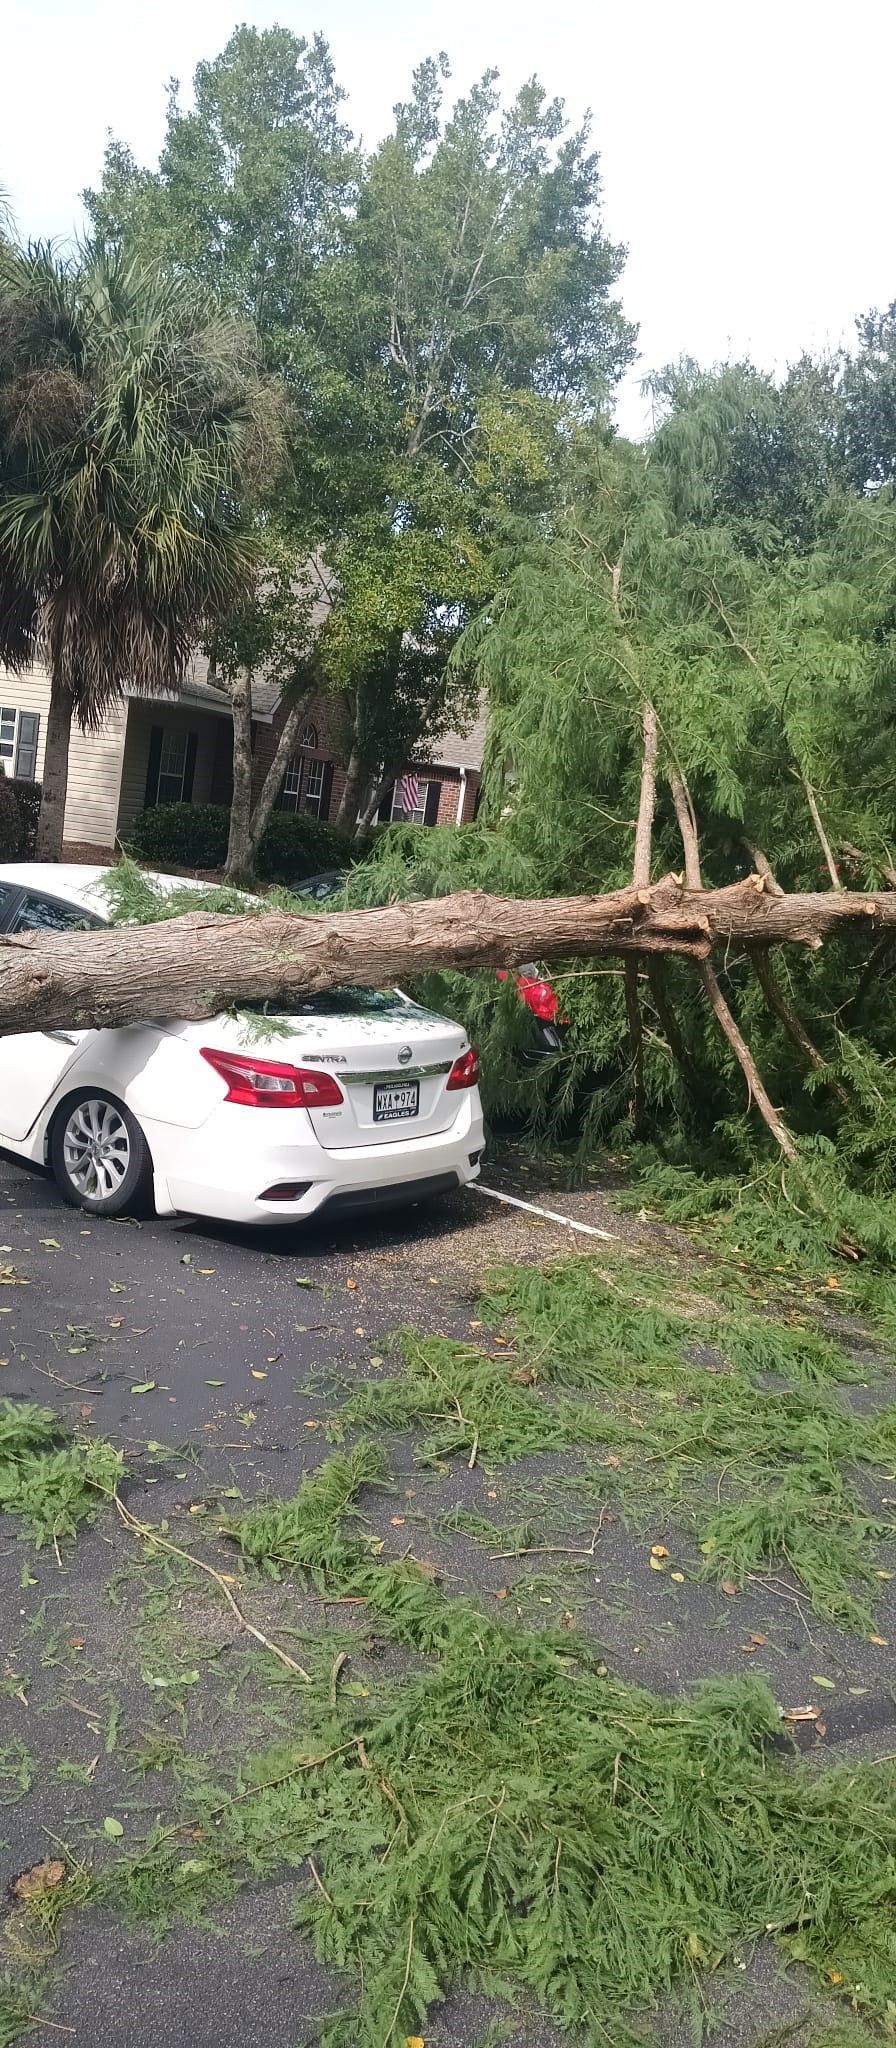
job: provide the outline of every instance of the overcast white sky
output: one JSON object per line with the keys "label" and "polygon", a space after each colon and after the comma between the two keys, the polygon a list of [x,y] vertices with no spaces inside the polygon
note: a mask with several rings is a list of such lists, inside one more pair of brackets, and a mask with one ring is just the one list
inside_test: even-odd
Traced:
{"label": "overcast white sky", "polygon": [[81,224],[80,190],[98,179],[108,130],[128,141],[142,161],[155,161],[163,134],[166,79],[175,74],[187,86],[198,59],[218,53],[238,19],[328,36],[354,128],[372,145],[420,57],[444,46],[460,90],[488,65],[497,65],[508,91],[533,72],[579,116],[590,105],[603,169],[606,225],[630,250],[622,291],[628,315],[640,323],[641,362],[622,399],[621,422],[635,432],[645,417],[636,378],[685,351],[706,362],[747,351],[763,366],[780,368],[804,347],[819,349],[849,338],[855,315],[896,297],[892,99],[896,37],[894,0],[727,0],[449,0],[278,0],[0,0],[0,184],[8,188],[22,234],[66,237]]}

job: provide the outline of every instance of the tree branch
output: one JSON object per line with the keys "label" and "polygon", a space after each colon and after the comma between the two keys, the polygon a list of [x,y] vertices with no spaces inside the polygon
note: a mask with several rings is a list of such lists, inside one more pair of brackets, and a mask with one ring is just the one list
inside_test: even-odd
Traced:
{"label": "tree branch", "polygon": [[[769,1096],[752,1054],[725,999],[710,961],[706,959],[697,967],[705,990],[723,1032],[732,1048],[744,1074],[749,1098],[753,1099],[784,1156],[791,1165],[799,1166],[799,1157],[794,1142]],[[684,851],[686,880],[689,890],[694,891],[702,887],[697,828],[690,797],[681,774],[676,769],[671,778],[672,795]]]}

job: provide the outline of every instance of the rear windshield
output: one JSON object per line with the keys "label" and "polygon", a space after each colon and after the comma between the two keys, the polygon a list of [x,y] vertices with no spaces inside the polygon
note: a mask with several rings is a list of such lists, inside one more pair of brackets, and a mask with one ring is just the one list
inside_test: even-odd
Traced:
{"label": "rear windshield", "polygon": [[272,1017],[383,1016],[405,1014],[410,1006],[396,991],[389,992],[360,987],[351,986],[318,993],[289,1003],[268,1001],[258,1004],[240,1006]]}

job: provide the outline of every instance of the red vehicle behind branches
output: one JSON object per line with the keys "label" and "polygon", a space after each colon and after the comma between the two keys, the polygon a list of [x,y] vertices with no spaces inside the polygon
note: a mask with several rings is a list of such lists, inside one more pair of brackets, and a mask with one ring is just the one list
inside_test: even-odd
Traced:
{"label": "red vehicle behind branches", "polygon": [[[513,971],[513,978],[520,998],[530,1012],[534,1023],[533,1043],[524,1049],[523,1059],[536,1061],[562,1051],[569,1019],[559,1014],[559,1001],[556,990],[536,964],[528,963]],[[507,982],[509,970],[497,970],[498,981]]]}

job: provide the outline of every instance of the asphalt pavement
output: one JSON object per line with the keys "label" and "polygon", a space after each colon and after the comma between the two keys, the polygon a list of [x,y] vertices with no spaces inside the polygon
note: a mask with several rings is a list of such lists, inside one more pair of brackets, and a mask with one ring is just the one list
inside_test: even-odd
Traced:
{"label": "asphalt pavement", "polygon": [[[501,1258],[539,1258],[570,1248],[562,1230],[470,1192],[440,1207],[260,1234],[186,1220],[103,1223],[66,1208],[47,1180],[11,1161],[0,1161],[0,1392],[55,1408],[70,1424],[110,1439],[126,1453],[123,1497],[185,1547],[204,1540],[203,1518],[228,1501],[288,1494],[327,1452],[326,1418],[349,1387],[387,1370],[390,1333],[411,1322],[420,1329],[465,1338],[483,1270]],[[113,1515],[55,1554],[0,1531],[0,1891],[62,1843],[70,1856],[102,1862],[111,1815],[136,1843],[173,1796],[165,1742],[236,1763],[248,1747],[263,1747],[269,1707],[244,1637],[212,1587],[155,1583],[141,1550]],[[896,1703],[878,1648],[808,1617],[798,1601],[757,1589],[734,1602],[646,1570],[644,1531],[632,1531],[604,1504],[569,1491],[568,1545],[582,1548],[605,1507],[594,1564],[578,1565],[567,1587],[506,1561],[443,1526],[453,1504],[509,1520],[514,1510],[514,1473],[495,1475],[456,1460],[442,1473],[421,1473],[411,1440],[388,1443],[392,1493],[369,1503],[369,1521],[387,1556],[399,1556],[410,1538],[434,1562],[446,1590],[502,1597],[528,1621],[559,1620],[566,1601],[619,1676],[673,1693],[706,1676],[764,1669],[778,1698],[792,1703],[813,1692],[813,1673],[831,1678],[826,1744],[829,1753],[872,1754],[893,1746]],[[144,1933],[93,1909],[75,1913],[64,1927],[35,2038],[43,2045],[67,2038],[94,2048],[299,2048],[312,2040],[316,2018],[339,2007],[345,1990],[290,1926],[296,1880],[252,1886],[208,1929],[180,1928],[156,1948]],[[743,2048],[805,2011],[805,1989],[764,1952],[744,1956],[744,1971],[712,1989],[712,2048]],[[433,2017],[425,2048],[481,2048],[498,2008],[459,1995]],[[272,1583],[258,1586],[251,1617],[262,1628],[321,1626],[320,1602]],[[554,2028],[535,2017],[517,2018],[506,2048],[559,2048]],[[680,2048],[691,2038],[687,2024],[670,2013],[655,2023],[652,2038]],[[534,1476],[569,1481],[574,1454],[532,1461]],[[198,1674],[187,1718],[170,1713],[167,1685],[181,1707],[187,1666]],[[896,1602],[883,1586],[881,1630],[896,1641]],[[586,1213],[616,1228],[612,1209],[598,1190]],[[31,1785],[15,1784],[15,1756],[30,1759]],[[518,1174],[512,1185],[537,1201],[537,1185]],[[658,1541],[683,1544],[682,1533],[657,1527]]]}

